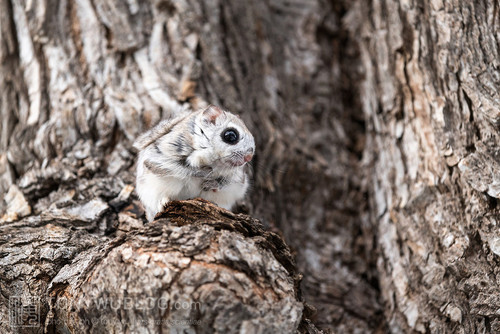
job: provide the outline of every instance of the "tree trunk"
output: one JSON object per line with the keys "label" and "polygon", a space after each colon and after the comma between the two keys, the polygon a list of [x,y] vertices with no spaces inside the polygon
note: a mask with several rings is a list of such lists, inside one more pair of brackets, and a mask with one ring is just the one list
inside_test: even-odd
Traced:
{"label": "tree trunk", "polygon": [[500,234],[497,227],[500,169],[498,128],[500,104],[499,6],[497,1],[375,1],[357,1],[343,22],[358,43],[365,77],[359,88],[366,119],[366,142],[364,162],[368,173],[366,181],[369,186],[371,220],[377,229],[378,271],[385,316],[391,332],[468,333],[500,333],[500,295],[499,278]]}
{"label": "tree trunk", "polygon": [[[18,292],[18,296],[9,295],[9,304],[2,304],[2,312],[9,315],[9,321],[2,321],[0,328],[3,334],[17,328],[24,332],[79,333],[97,332],[114,333],[165,332],[234,333],[280,332],[289,333],[296,331],[318,333],[304,316],[308,310],[301,301],[298,274],[289,248],[277,234],[264,231],[260,222],[245,215],[235,215],[204,201],[171,202],[161,217],[143,227],[131,215],[127,218],[136,222],[136,229],[130,230],[127,224],[120,225],[117,238],[101,238],[83,231],[72,232],[72,219],[63,224],[61,218],[26,221],[3,229],[3,248],[11,251],[1,262],[4,279],[3,293]],[[30,314],[26,306],[34,307]],[[17,298],[19,305],[12,304]]]}
{"label": "tree trunk", "polygon": [[[252,192],[240,209],[263,221],[268,228],[281,233],[294,250],[299,271],[303,273],[302,294],[318,310],[313,320],[321,328],[334,328],[342,332],[369,331],[384,326],[378,294],[373,235],[360,164],[364,142],[364,118],[355,87],[361,78],[357,45],[340,23],[351,3],[316,0],[205,1],[199,0],[172,1],[54,0],[0,0],[0,114],[2,119],[0,141],[0,213],[2,218],[1,285],[2,331],[18,331],[6,321],[9,297],[21,297],[21,304],[32,296],[40,298],[43,330],[132,331],[132,327],[109,327],[101,322],[90,327],[84,322],[97,317],[91,305],[83,304],[67,309],[58,300],[87,300],[96,290],[125,298],[120,290],[103,276],[115,267],[123,284],[131,286],[139,273],[118,262],[120,253],[132,264],[139,260],[141,247],[150,247],[151,230],[163,226],[165,244],[171,229],[165,221],[146,226],[133,189],[135,166],[131,143],[140,133],[181,108],[195,109],[214,102],[242,116],[257,140]],[[243,315],[238,326],[266,329],[267,324],[299,326],[301,331],[314,330],[306,321],[296,321],[303,313],[299,290],[283,287],[276,300],[288,299],[286,305],[253,296],[235,308]],[[195,222],[186,231],[186,241],[207,238],[218,241],[225,232]],[[185,263],[196,255],[174,248],[178,258],[159,260],[158,266],[181,272]],[[263,280],[261,289],[272,289],[272,276],[254,277],[233,262],[226,268],[237,277]],[[169,290],[146,284],[134,287],[134,296]],[[127,315],[119,326],[139,326],[138,319],[118,308],[112,316]],[[208,276],[223,272],[225,268],[212,267],[206,253],[201,267],[210,267]],[[141,262],[144,274],[153,285],[154,269]],[[250,309],[246,303],[262,303],[263,318],[257,317],[255,305]],[[216,326],[228,326],[224,317],[210,320]],[[288,324],[277,320],[287,311],[292,320]],[[286,283],[297,279],[287,266]],[[236,237],[249,244],[256,243],[246,234]],[[270,243],[259,247],[268,257]],[[160,245],[148,257],[166,250]],[[154,320],[157,315],[144,315],[144,320]],[[213,303],[212,316],[220,313]],[[225,327],[209,327],[224,333]]]}
{"label": "tree trunk", "polygon": [[[204,319],[213,331],[225,332],[230,324],[224,314],[240,311],[235,330],[259,331],[268,328],[316,330],[305,318],[302,297],[318,310],[311,320],[319,327],[340,332],[499,332],[498,257],[500,253],[500,234],[497,230],[500,160],[497,145],[499,98],[498,4],[493,1],[462,2],[373,0],[343,1],[312,0],[208,1],[115,1],[111,0],[53,1],[0,0],[0,211],[2,218],[0,273],[2,331],[17,331],[8,324],[9,297],[22,304],[32,295],[41,298],[42,331],[134,331],[145,320]],[[295,270],[277,249],[284,247],[273,233],[250,231],[254,220],[233,215],[221,224],[220,211],[202,224],[198,213],[173,206],[181,213],[146,226],[134,191],[134,153],[130,145],[138,134],[181,108],[198,108],[213,102],[241,115],[255,136],[257,144],[252,192],[240,209],[262,220],[267,228],[282,234],[296,255],[298,273],[303,273],[301,297]],[[167,299],[200,302],[192,311],[148,314],[110,307],[104,317],[123,316],[123,322],[91,323],[96,318],[95,293],[109,294],[127,300],[119,283],[131,287],[132,296],[159,296],[159,292],[178,291]],[[197,288],[204,282],[221,291],[221,303],[232,294],[249,291],[249,297],[221,309]],[[251,264],[243,251],[234,256],[232,241],[264,260]],[[173,275],[172,281],[159,282],[154,273],[160,269]],[[246,289],[228,289],[237,277]],[[197,276],[193,283],[183,284],[187,272]],[[143,269],[144,284],[139,284],[137,267]],[[263,297],[271,290],[274,302]],[[273,274],[284,278],[277,286]],[[201,202],[192,202],[184,206],[194,208]]]}

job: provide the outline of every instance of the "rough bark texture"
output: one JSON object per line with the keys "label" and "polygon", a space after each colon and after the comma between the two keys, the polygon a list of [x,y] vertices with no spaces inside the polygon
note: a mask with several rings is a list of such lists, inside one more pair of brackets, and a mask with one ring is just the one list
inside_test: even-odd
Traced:
{"label": "rough bark texture", "polygon": [[[162,217],[144,227],[140,226],[115,238],[100,238],[83,231],[74,232],[59,219],[45,218],[36,221],[28,218],[15,224],[2,227],[2,253],[9,253],[0,263],[3,294],[15,291],[39,297],[41,327],[22,328],[24,332],[89,333],[187,332],[208,333],[271,333],[291,333],[297,330],[316,333],[316,329],[301,317],[309,311],[300,300],[299,277],[289,248],[277,234],[264,231],[260,222],[245,215],[235,215],[208,202],[192,200],[183,202],[174,202],[167,207]],[[0,332],[5,333],[13,331],[8,321],[1,321]],[[5,301],[0,304],[2,315],[8,313]]]}
{"label": "rough bark texture", "polygon": [[499,143],[500,97],[499,5],[497,1],[358,1],[343,21],[358,41],[365,78],[359,89],[367,122],[367,135],[364,161],[368,172],[367,182],[370,190],[371,220],[377,227],[378,271],[385,316],[391,332],[469,333],[500,333],[500,291],[499,278],[500,234],[498,229],[500,157]]}
{"label": "rough bark texture", "polygon": [[[196,223],[180,227],[159,222],[145,227],[133,189],[134,155],[130,144],[138,134],[179,109],[216,103],[242,116],[257,140],[252,192],[240,209],[260,219],[270,229],[282,234],[295,253],[304,298],[318,310],[312,320],[318,327],[342,332],[500,332],[499,262],[500,236],[497,226],[500,165],[498,141],[500,118],[499,4],[495,1],[297,0],[215,1],[0,0],[0,186],[3,246],[20,239],[18,246],[4,248],[1,305],[5,311],[7,298],[24,290],[58,299],[84,300],[90,296],[67,294],[72,281],[64,279],[64,266],[78,266],[86,255],[105,260],[128,258],[114,267],[96,261],[97,275],[79,285],[80,291],[94,291],[114,275],[103,275],[107,267],[124,271],[137,266],[152,274],[141,292],[153,295],[159,281],[143,259],[172,251],[179,256],[159,259],[163,273],[170,272],[179,278],[161,283],[179,290],[179,295],[209,302],[202,294],[191,293],[180,278],[196,266],[199,280],[209,279],[228,296],[221,280],[231,270],[254,287],[280,295],[292,291],[293,298],[282,297],[294,311],[300,309],[295,283],[277,287],[265,275],[259,278],[235,263],[224,268],[223,241],[241,240],[248,247],[256,247],[282,265],[293,280],[295,276],[269,242],[248,232]],[[254,296],[269,314],[260,318],[252,306],[238,309],[247,315],[249,332],[259,322],[265,325],[284,314],[259,295]],[[182,243],[170,244],[177,228],[194,240],[212,240],[208,248],[183,249]],[[44,307],[50,321],[64,314],[63,306],[46,303]],[[122,287],[106,283],[115,296],[123,296]],[[86,326],[67,316],[64,327]],[[223,319],[209,318],[212,326],[224,326]],[[165,243],[152,245],[150,238],[158,238]],[[46,243],[59,245],[45,250]],[[124,312],[128,320],[136,315]]]}
{"label": "rough bark texture", "polygon": [[[282,234],[295,252],[299,271],[305,274],[302,284],[304,298],[318,309],[313,321],[320,327],[337,329],[341,332],[370,331],[384,326],[375,271],[374,237],[359,166],[364,144],[364,119],[354,84],[361,79],[357,46],[340,23],[351,3],[316,0],[231,1],[227,0],[136,1],[90,0],[0,0],[0,115],[2,120],[0,142],[0,210],[5,230],[5,246],[14,228],[23,242],[1,254],[9,269],[2,278],[2,308],[10,296],[18,294],[31,284],[33,295],[57,290],[52,279],[75,260],[75,254],[95,250],[116,255],[124,249],[112,247],[117,234],[142,227],[143,219],[133,190],[134,156],[130,143],[143,131],[180,108],[195,108],[214,102],[241,115],[255,136],[257,143],[252,192],[241,209],[262,220],[267,227]],[[64,251],[42,250],[52,233]],[[17,259],[8,254],[25,254],[23,246],[34,252],[32,257]],[[134,262],[139,245],[130,240]],[[207,229],[207,237],[220,233]],[[66,319],[65,324],[77,325]]]}

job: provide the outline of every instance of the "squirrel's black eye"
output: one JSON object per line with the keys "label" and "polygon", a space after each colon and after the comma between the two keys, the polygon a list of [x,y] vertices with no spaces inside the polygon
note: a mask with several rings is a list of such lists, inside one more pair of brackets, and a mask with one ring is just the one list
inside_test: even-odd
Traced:
{"label": "squirrel's black eye", "polygon": [[233,145],[237,143],[239,139],[239,134],[237,130],[233,128],[228,128],[223,131],[221,135],[223,141],[226,143]]}

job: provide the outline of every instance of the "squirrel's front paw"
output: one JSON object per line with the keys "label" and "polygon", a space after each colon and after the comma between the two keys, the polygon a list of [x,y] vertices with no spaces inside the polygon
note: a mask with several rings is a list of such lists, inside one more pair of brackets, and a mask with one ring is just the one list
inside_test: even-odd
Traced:
{"label": "squirrel's front paw", "polygon": [[208,191],[212,190],[215,191],[217,190],[219,185],[217,181],[215,180],[204,180],[201,186],[203,191]]}
{"label": "squirrel's front paw", "polygon": [[204,166],[200,168],[194,173],[195,178],[196,177],[204,178],[211,174],[213,169],[213,168],[208,166]]}
{"label": "squirrel's front paw", "polygon": [[222,179],[220,178],[216,178],[218,179],[211,179],[205,180],[203,181],[201,186],[203,191],[213,191],[215,192],[219,190],[223,187],[224,183]]}

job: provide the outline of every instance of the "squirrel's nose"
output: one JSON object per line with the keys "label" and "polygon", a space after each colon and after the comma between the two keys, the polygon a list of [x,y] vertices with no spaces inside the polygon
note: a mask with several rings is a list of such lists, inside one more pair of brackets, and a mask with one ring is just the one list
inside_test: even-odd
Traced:
{"label": "squirrel's nose", "polygon": [[250,162],[248,161],[252,160],[253,154],[248,154],[244,156],[244,161],[246,162]]}

